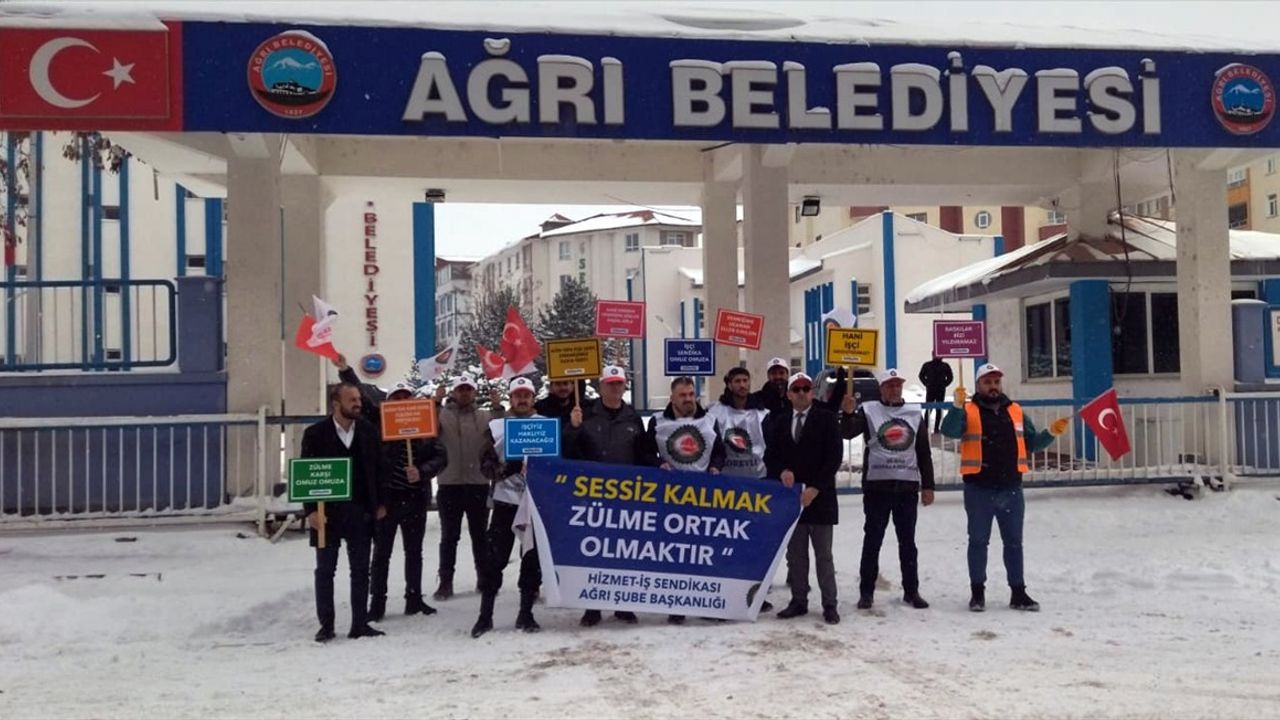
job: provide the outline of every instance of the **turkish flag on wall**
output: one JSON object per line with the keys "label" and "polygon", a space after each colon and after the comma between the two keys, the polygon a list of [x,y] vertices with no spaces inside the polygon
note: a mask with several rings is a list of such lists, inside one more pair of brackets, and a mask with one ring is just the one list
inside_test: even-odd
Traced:
{"label": "turkish flag on wall", "polygon": [[1112,388],[1088,403],[1080,411],[1081,418],[1095,434],[1112,459],[1115,460],[1131,451],[1131,446],[1120,410],[1116,390]]}
{"label": "turkish flag on wall", "polygon": [[506,322],[503,330],[500,347],[501,353],[516,373],[521,373],[541,354],[542,350],[540,345],[519,313],[518,309],[514,305],[508,307]]}
{"label": "turkish flag on wall", "polygon": [[0,125],[7,128],[48,129],[181,129],[182,76],[180,23],[171,23],[161,30],[101,30],[88,29],[0,28]]}

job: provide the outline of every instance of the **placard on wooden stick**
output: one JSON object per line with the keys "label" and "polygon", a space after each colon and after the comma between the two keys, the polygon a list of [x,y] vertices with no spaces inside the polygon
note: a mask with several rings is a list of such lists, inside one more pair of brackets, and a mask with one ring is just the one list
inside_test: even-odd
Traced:
{"label": "placard on wooden stick", "polygon": [[553,380],[575,380],[599,377],[602,371],[602,359],[601,344],[598,338],[548,340],[545,345],[547,360],[548,379]]}

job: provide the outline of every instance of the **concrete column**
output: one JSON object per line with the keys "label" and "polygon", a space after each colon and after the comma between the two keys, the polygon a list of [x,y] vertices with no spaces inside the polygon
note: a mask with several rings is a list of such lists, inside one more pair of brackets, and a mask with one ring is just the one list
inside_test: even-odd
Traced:
{"label": "concrete column", "polygon": [[[285,333],[283,406],[285,415],[319,414],[323,411],[325,360],[314,354],[303,352],[292,345],[289,331],[295,324],[300,312],[298,304],[310,309],[312,295],[322,296],[322,247],[325,241],[325,226],[324,217],[329,198],[320,177],[312,175],[295,175],[282,178],[281,195],[283,210],[284,262],[283,268]],[[354,364],[359,358],[350,356],[349,361]]]}
{"label": "concrete column", "polygon": [[228,162],[228,228],[226,265],[228,410],[233,413],[255,412],[265,404],[273,413],[281,410],[283,358],[281,298],[282,281],[281,192],[278,143],[261,142],[257,153],[250,156],[232,156]]}
{"label": "concrete column", "polygon": [[766,316],[760,357],[765,359],[775,356],[791,358],[789,335],[790,330],[788,252],[788,179],[786,166],[767,166],[763,160],[764,151],[759,145],[743,148],[744,171],[743,176],[745,294],[746,311]]}
{"label": "concrete column", "polygon": [[1080,235],[1093,238],[1105,237],[1108,231],[1108,221],[1109,213],[1116,208],[1114,185],[1100,182],[1080,184],[1077,189],[1078,195],[1076,204],[1079,210],[1068,211],[1067,221],[1070,228]]}
{"label": "concrete column", "polygon": [[[704,159],[704,180],[702,196],[704,299],[706,304],[705,313],[708,331],[713,328],[718,311],[722,309],[738,310],[738,264],[736,214],[737,196],[737,182],[716,181],[714,174],[714,158],[708,153]],[[717,344],[715,362],[718,373],[707,382],[708,398],[714,401],[723,391],[723,374],[738,363],[739,349]]]}
{"label": "concrete column", "polygon": [[1174,150],[1174,188],[1177,200],[1177,281],[1180,369],[1183,391],[1196,395],[1211,386],[1230,387],[1233,371],[1230,302],[1230,265],[1225,172],[1200,170],[1198,164],[1202,152]]}
{"label": "concrete column", "polygon": [[[1072,394],[1078,408],[1114,385],[1113,370],[1110,295],[1109,283],[1104,280],[1079,280],[1071,283],[1069,291],[1069,316],[1071,343]],[[1092,434],[1082,422],[1077,421],[1074,428],[1077,456],[1090,460],[1097,460]]]}

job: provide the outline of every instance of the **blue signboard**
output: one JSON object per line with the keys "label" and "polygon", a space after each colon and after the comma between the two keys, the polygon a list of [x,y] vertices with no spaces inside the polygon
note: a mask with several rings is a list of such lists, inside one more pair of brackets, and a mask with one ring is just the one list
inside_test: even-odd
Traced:
{"label": "blue signboard", "polygon": [[747,143],[825,143],[1032,146],[1280,147],[1273,79],[1280,77],[1280,56],[1241,53],[1008,47],[754,41],[488,32],[414,28],[189,22],[182,24],[183,128],[193,131],[497,137],[503,136],[720,141]]}
{"label": "blue signboard", "polygon": [[560,456],[560,419],[552,418],[512,418],[505,418],[503,451],[505,458],[516,458],[528,456]]}
{"label": "blue signboard", "polygon": [[710,376],[715,374],[715,362],[714,341],[710,339],[695,339],[665,338],[664,343],[665,371],[666,376]]}
{"label": "blue signboard", "polygon": [[534,458],[528,462],[527,487],[547,602],[552,606],[667,613],[731,619],[754,619],[785,551],[787,541],[801,513],[800,486],[786,488],[778,481],[693,472],[665,471],[656,468]]}

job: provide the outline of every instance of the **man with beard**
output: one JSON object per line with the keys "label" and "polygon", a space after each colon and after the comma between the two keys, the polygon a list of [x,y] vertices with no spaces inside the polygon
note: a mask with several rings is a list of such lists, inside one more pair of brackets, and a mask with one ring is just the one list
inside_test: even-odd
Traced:
{"label": "man with beard", "polygon": [[[679,377],[671,382],[670,401],[662,413],[651,418],[648,429],[649,441],[656,449],[662,461],[660,467],[665,470],[704,472],[719,474],[725,463],[726,453],[715,418],[700,406],[697,400],[694,381],[688,377]],[[685,623],[684,615],[668,615],[668,623],[677,625]]]}
{"label": "man with beard", "polygon": [[[564,458],[606,463],[657,467],[660,463],[657,452],[650,440],[639,415],[632,406],[623,401],[627,383],[625,372],[621,367],[612,365],[604,368],[599,387],[601,399],[587,408],[575,407],[570,414],[570,422],[564,433]],[[599,624],[602,616],[599,610],[586,610],[579,624],[588,627]],[[630,624],[639,622],[634,612],[618,611],[613,614],[618,620]]]}
{"label": "man with beard", "polygon": [[[332,385],[328,394],[331,415],[306,428],[302,437],[301,458],[349,458],[351,462],[351,498],[347,501],[326,503],[322,513],[316,503],[304,503],[312,547],[316,547],[316,567],[314,575],[316,611],[321,626],[314,639],[322,643],[334,638],[335,609],[333,584],[340,545],[346,543],[350,577],[351,624],[348,638],[375,637],[386,634],[368,625],[370,547],[375,519],[380,520],[386,516],[380,479],[387,475],[377,430],[361,417],[361,397],[359,388],[346,383]],[[318,526],[325,525],[326,545],[318,548]]]}
{"label": "man with beard", "polygon": [[840,421],[841,433],[846,440],[863,435],[865,444],[862,466],[862,483],[865,520],[861,561],[858,609],[868,609],[872,606],[876,580],[879,573],[879,554],[888,524],[892,518],[898,542],[904,602],[920,610],[929,606],[920,595],[915,531],[918,502],[928,507],[934,501],[934,476],[926,422],[919,404],[906,404],[903,399],[904,378],[894,367],[877,374],[880,387],[880,400],[859,404],[851,394],[844,397]]}
{"label": "man with beard", "polygon": [[790,366],[782,357],[775,357],[770,360],[766,370],[767,374],[767,381],[753,396],[759,405],[775,415],[790,407],[787,388]]}
{"label": "man with beard", "polygon": [[[540,416],[560,419],[563,424],[567,424],[571,413],[575,405],[574,380],[557,380],[549,382],[549,392],[547,396],[537,401],[534,405],[534,409]],[[585,396],[586,381],[578,381],[578,396],[576,404],[585,406],[590,402]]]}
{"label": "man with beard", "polygon": [[1026,593],[1022,542],[1025,505],[1022,488],[1022,475],[1029,471],[1028,456],[1047,447],[1069,427],[1069,418],[1061,418],[1053,422],[1050,430],[1038,432],[1020,406],[1002,393],[1002,370],[989,362],[978,369],[976,376],[976,396],[967,404],[963,388],[956,389],[954,404],[942,422],[942,435],[961,440],[961,475],[964,482],[964,502],[968,523],[968,565],[972,592],[969,608],[976,613],[984,610],[987,552],[993,520],[998,524],[1003,545],[1003,557],[1011,592],[1010,608],[1037,612],[1041,606]]}
{"label": "man with beard", "polygon": [[[479,616],[471,632],[472,638],[478,638],[493,628],[492,616],[497,595],[503,583],[503,574],[516,539],[513,524],[526,489],[526,460],[522,458],[508,458],[504,456],[505,419],[490,420],[485,438],[486,444],[480,461],[483,474],[493,482],[493,508],[487,536],[488,556],[484,574],[480,577],[481,605]],[[515,627],[526,632],[536,632],[541,629],[531,612],[542,581],[540,564],[535,547],[522,545],[518,586],[521,598]],[[510,416],[517,418],[540,418],[534,411],[534,385],[528,378],[516,377],[509,383]]]}

